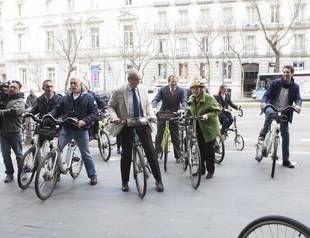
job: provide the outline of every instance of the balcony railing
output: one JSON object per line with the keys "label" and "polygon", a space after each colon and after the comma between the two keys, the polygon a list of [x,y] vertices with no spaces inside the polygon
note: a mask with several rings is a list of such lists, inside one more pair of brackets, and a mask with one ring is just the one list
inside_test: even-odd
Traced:
{"label": "balcony railing", "polygon": [[254,57],[258,55],[257,49],[253,48],[252,50],[246,50],[243,54],[244,57]]}
{"label": "balcony railing", "polygon": [[202,4],[213,3],[213,0],[197,0],[197,4]]}
{"label": "balcony railing", "polygon": [[306,29],[310,28],[310,22],[308,21],[298,21],[293,23],[293,28],[296,29]]}
{"label": "balcony railing", "polygon": [[251,31],[255,31],[259,29],[260,25],[257,23],[243,23],[242,28],[242,30]]}
{"label": "balcony railing", "polygon": [[192,28],[191,27],[190,22],[177,22],[175,26],[175,28],[176,32],[181,33],[186,33],[191,32]]}
{"label": "balcony railing", "polygon": [[177,6],[186,5],[190,5],[191,4],[191,0],[175,0],[175,5]]}
{"label": "balcony railing", "polygon": [[306,49],[298,49],[300,50],[293,49],[291,52],[291,57],[302,56],[307,56],[307,52]]}
{"label": "balcony railing", "polygon": [[212,22],[205,20],[198,20],[196,24],[197,28],[198,33],[199,32],[212,31],[213,29],[213,27]]}
{"label": "balcony railing", "polygon": [[165,34],[169,33],[169,30],[168,23],[166,24],[163,23],[159,24],[155,24],[154,27],[154,33],[161,34]]}
{"label": "balcony railing", "polygon": [[164,0],[160,1],[154,1],[154,7],[165,7],[169,6],[169,1],[167,0],[166,1]]}
{"label": "balcony railing", "polygon": [[188,58],[190,56],[189,49],[186,50],[184,49],[182,50],[177,50],[176,55],[177,58]]}
{"label": "balcony railing", "polygon": [[284,25],[281,23],[268,23],[270,24],[266,24],[265,27],[267,30],[279,29],[283,29]]}

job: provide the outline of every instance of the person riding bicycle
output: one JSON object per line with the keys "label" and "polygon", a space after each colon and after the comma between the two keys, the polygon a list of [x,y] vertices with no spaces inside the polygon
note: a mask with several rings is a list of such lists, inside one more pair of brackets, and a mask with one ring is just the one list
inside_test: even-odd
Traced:
{"label": "person riding bicycle", "polygon": [[[115,124],[115,128],[118,133],[114,133],[120,136],[122,150],[120,163],[122,183],[122,191],[125,192],[129,191],[128,181],[129,183],[130,170],[132,159],[132,143],[134,139],[134,129],[121,122],[134,117],[144,117],[152,120],[156,119],[152,109],[151,104],[148,99],[146,89],[142,86],[140,86],[141,79],[141,75],[138,70],[131,69],[128,73],[127,77],[128,83],[115,90],[112,95],[108,104],[108,108],[111,118],[111,122]],[[151,129],[149,125],[138,126],[135,130],[143,147],[148,162],[151,168],[154,177],[156,181],[156,190],[159,192],[163,192],[164,188],[162,181],[161,173],[151,135]]]}
{"label": "person riding bicycle", "polygon": [[62,126],[59,136],[59,150],[62,151],[64,147],[68,144],[73,137],[78,147],[82,157],[87,173],[87,174],[90,179],[90,185],[97,185],[97,177],[94,160],[91,155],[89,145],[89,136],[88,131],[97,116],[97,105],[95,100],[92,95],[88,93],[83,89],[81,85],[81,81],[74,72],[70,76],[70,86],[71,92],[62,97],[61,101],[50,114],[56,117],[62,116],[64,120],[69,117],[74,117],[78,119],[78,125],[72,125],[71,123],[67,123]]}
{"label": "person riding bicycle", "polygon": [[217,95],[214,96],[217,102],[218,102],[222,109],[219,115],[219,119],[222,126],[221,130],[221,134],[222,136],[226,136],[227,132],[227,129],[231,126],[233,122],[233,118],[231,113],[229,110],[228,112],[229,106],[235,109],[235,110],[239,110],[241,107],[236,105],[231,101],[231,97],[228,91],[227,86],[223,84],[219,87],[219,91]]}
{"label": "person riding bicycle", "polygon": [[[159,112],[177,112],[180,108],[180,104],[184,109],[186,106],[186,101],[185,94],[184,90],[177,85],[177,78],[173,75],[168,76],[168,85],[161,88],[155,97],[152,101],[152,106],[156,111],[157,104],[162,100],[162,104]],[[179,137],[179,128],[178,121],[174,120],[169,122],[169,127],[171,138],[173,144],[174,150],[174,155],[177,161],[181,158],[180,146]],[[160,151],[161,144],[163,137],[165,126],[165,121],[161,120],[158,120],[157,125],[157,132],[155,140],[155,149],[158,155]]]}
{"label": "person riding bicycle", "polygon": [[[261,105],[262,111],[266,106],[267,104],[271,104],[280,110],[290,105],[291,106],[294,101],[296,105],[296,109],[299,113],[301,112],[302,100],[300,96],[300,90],[298,85],[294,81],[293,75],[294,73],[294,69],[291,65],[287,65],[283,67],[282,72],[283,73],[282,77],[272,82],[265,93],[262,98]],[[289,168],[294,168],[294,165],[290,162],[289,157],[289,127],[288,122],[292,123],[293,111],[288,111],[286,115],[288,120],[280,122],[280,128],[282,140],[282,158],[283,160],[282,165]],[[265,120],[264,125],[259,135],[259,140],[262,141],[271,127],[272,122],[275,118],[276,112],[270,107],[265,110]]]}
{"label": "person riding bicycle", "polygon": [[215,156],[214,146],[216,137],[220,135],[219,121],[218,116],[220,109],[218,104],[216,100],[210,95],[204,92],[204,85],[200,79],[196,79],[192,81],[191,86],[192,95],[189,99],[189,106],[186,111],[185,116],[202,116],[204,120],[199,120],[197,126],[197,137],[199,149],[200,149],[202,166],[201,171],[202,175],[206,173],[206,168],[208,172],[206,178],[210,180],[213,176],[215,171],[215,166],[214,162]]}
{"label": "person riding bicycle", "polygon": [[[54,89],[54,84],[52,80],[48,79],[43,82],[42,87],[42,88],[44,92],[42,95],[37,98],[37,102],[36,105],[29,111],[34,115],[38,115],[40,119],[45,115],[52,111],[60,102],[62,97],[61,95],[56,93],[53,89]],[[40,147],[45,139],[44,135],[40,135],[38,142]]]}

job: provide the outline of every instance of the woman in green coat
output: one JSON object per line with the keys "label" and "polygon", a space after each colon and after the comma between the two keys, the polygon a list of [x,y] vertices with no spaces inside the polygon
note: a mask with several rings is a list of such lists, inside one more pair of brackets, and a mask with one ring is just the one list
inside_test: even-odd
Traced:
{"label": "woman in green coat", "polygon": [[202,116],[204,120],[198,121],[197,128],[197,138],[200,151],[201,155],[202,165],[201,172],[203,176],[206,172],[206,168],[208,172],[206,178],[208,179],[212,178],[215,170],[214,160],[215,156],[214,146],[216,137],[220,135],[220,131],[218,115],[220,111],[217,101],[210,95],[204,92],[204,84],[199,80],[194,80],[191,85],[192,96],[189,99],[189,106],[187,110],[187,115]]}

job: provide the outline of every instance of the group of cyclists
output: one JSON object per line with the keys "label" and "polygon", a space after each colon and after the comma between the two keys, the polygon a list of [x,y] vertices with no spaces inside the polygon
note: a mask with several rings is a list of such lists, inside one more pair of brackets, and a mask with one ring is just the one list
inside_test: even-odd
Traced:
{"label": "group of cyclists", "polygon": [[[129,191],[129,180],[131,161],[132,140],[135,132],[139,138],[155,180],[156,190],[160,192],[165,191],[158,161],[165,123],[156,120],[156,113],[161,112],[177,112],[184,111],[183,116],[199,116],[203,118],[198,121],[196,129],[202,164],[200,171],[201,175],[207,174],[206,179],[213,178],[215,170],[214,160],[215,156],[215,141],[218,136],[224,136],[233,121],[229,106],[238,111],[241,107],[232,103],[230,94],[226,85],[221,85],[218,94],[213,96],[206,92],[204,83],[199,79],[194,79],[190,85],[191,95],[187,102],[184,89],[178,86],[176,76],[172,75],[168,76],[168,85],[161,88],[151,103],[148,99],[147,91],[141,84],[141,74],[133,69],[128,72],[127,83],[119,88],[114,90],[112,94],[106,109],[108,113],[122,149],[120,162],[122,185],[121,189],[125,192]],[[76,124],[68,123],[64,124],[60,132],[58,145],[60,152],[71,139],[75,140],[81,154],[91,185],[97,185],[97,175],[94,160],[90,152],[89,143],[90,136],[96,136],[96,133],[89,133],[94,126],[97,131],[98,101],[95,96],[81,81],[75,72],[70,75],[70,89],[66,95],[62,96],[55,92],[53,81],[45,80],[42,86],[44,93],[38,98],[35,106],[29,112],[43,119],[48,113],[56,118],[60,116],[64,119],[70,117],[78,118]],[[5,109],[0,110],[0,115],[2,119],[1,138],[1,149],[6,171],[6,176],[4,182],[11,182],[14,177],[11,157],[8,151],[13,148],[19,165],[21,161],[21,142],[19,138],[21,131],[21,108],[25,106],[21,102],[22,96],[16,97],[20,94],[21,84],[16,81],[11,83],[10,88],[12,101],[9,102]],[[278,108],[282,108],[295,103],[297,112],[301,111],[302,102],[299,91],[299,86],[293,81],[294,67],[287,65],[282,68],[283,76],[277,80],[273,81],[263,97],[261,106],[262,110],[267,104],[271,104]],[[292,112],[288,112],[286,121],[281,122],[283,167],[295,168],[289,159],[289,141],[288,122],[292,122]],[[125,122],[128,118],[145,117],[157,123],[157,132],[154,146],[149,125],[144,125],[134,131]],[[169,126],[176,162],[182,160],[182,154],[180,150],[179,126],[178,121],[169,121]],[[275,111],[270,108],[264,112],[266,116],[264,126],[259,136],[259,140],[263,140],[275,115]],[[8,123],[7,118],[15,123],[11,126],[11,130],[6,128]],[[44,140],[44,135],[40,135],[39,143],[42,144]],[[161,101],[161,108],[157,111],[157,105]],[[13,135],[14,140],[8,139]]]}

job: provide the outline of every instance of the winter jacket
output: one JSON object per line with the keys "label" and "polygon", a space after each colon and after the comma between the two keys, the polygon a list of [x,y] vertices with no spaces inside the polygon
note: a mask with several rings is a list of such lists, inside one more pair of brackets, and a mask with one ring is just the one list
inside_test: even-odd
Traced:
{"label": "winter jacket", "polygon": [[189,99],[189,106],[187,110],[187,115],[196,116],[201,116],[205,114],[208,114],[208,119],[206,120],[200,120],[199,119],[198,124],[202,133],[204,140],[207,143],[213,140],[218,136],[220,135],[220,131],[218,115],[220,111],[219,105],[218,104],[216,100],[210,95],[206,93],[203,93],[202,97],[198,103],[196,102],[194,97],[192,95]]}
{"label": "winter jacket", "polygon": [[23,119],[22,115],[25,110],[24,94],[22,93],[18,93],[18,94],[10,96],[7,104],[5,108],[6,109],[0,110],[1,128],[1,132],[4,133],[14,133],[21,132],[22,128]]}
{"label": "winter jacket", "polygon": [[44,93],[40,96],[38,97],[37,102],[35,108],[34,106],[30,112],[35,115],[38,114],[39,114],[39,118],[41,118],[45,115],[53,110],[56,106],[56,105],[60,103],[62,96],[58,94],[54,93],[54,96],[50,99],[48,100]]}

